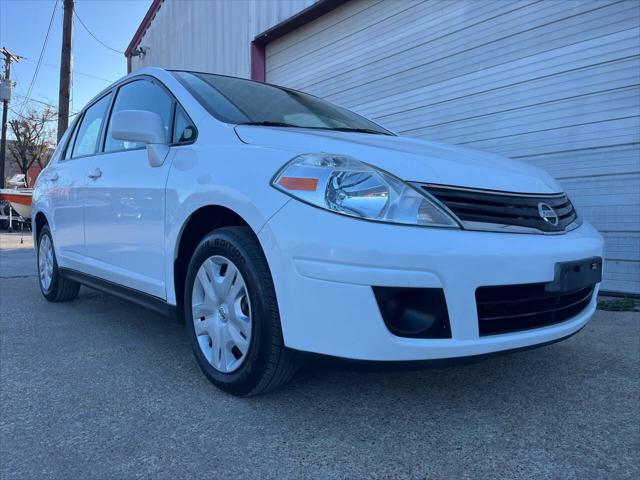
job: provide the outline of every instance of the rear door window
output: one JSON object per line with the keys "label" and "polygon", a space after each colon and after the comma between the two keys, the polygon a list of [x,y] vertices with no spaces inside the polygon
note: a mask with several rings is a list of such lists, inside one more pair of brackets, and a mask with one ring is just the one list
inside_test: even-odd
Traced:
{"label": "rear door window", "polygon": [[82,156],[95,154],[98,149],[101,128],[106,116],[109,103],[112,95],[108,94],[86,109],[80,125],[76,132],[74,132],[75,140],[73,145],[72,156],[73,158]]}
{"label": "rear door window", "polygon": [[72,126],[73,129],[69,136],[69,139],[65,148],[64,156],[63,157],[65,160],[71,158],[73,148],[78,131],[80,122],[80,119],[79,119],[73,123]]}

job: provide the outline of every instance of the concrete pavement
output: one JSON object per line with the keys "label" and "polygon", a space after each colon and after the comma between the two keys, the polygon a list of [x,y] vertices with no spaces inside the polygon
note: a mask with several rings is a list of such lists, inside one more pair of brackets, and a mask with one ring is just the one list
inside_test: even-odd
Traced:
{"label": "concrete pavement", "polygon": [[0,479],[258,478],[349,478],[491,478],[634,479],[639,477],[640,314],[600,312],[581,333],[564,342],[536,350],[495,358],[476,365],[398,373],[370,373],[324,370],[305,371],[281,391],[250,399],[238,399],[218,391],[199,373],[181,326],[124,301],[83,288],[77,301],[65,304],[47,304],[38,290],[33,252],[2,234],[0,248]]}

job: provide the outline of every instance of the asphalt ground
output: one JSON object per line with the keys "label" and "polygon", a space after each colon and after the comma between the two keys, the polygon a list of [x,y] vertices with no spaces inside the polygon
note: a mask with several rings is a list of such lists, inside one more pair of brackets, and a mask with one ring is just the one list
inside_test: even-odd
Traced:
{"label": "asphalt ground", "polygon": [[0,479],[258,478],[263,479],[345,478],[592,479],[640,478],[640,313],[599,312],[581,333],[563,342],[535,350],[497,357],[473,365],[393,373],[313,369],[302,372],[286,387],[268,395],[242,400],[216,390],[198,371],[181,325],[118,299],[84,288],[74,303],[48,304],[39,293],[29,236],[21,246],[18,236],[0,235]]}

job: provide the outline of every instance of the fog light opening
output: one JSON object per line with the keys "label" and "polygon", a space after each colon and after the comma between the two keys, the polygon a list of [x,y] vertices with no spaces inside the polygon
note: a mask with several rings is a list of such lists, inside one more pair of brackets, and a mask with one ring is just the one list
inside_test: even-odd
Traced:
{"label": "fog light opening", "polygon": [[421,288],[383,287],[372,287],[384,321],[390,332],[397,336],[415,338],[451,338],[450,326],[445,297],[442,289]]}

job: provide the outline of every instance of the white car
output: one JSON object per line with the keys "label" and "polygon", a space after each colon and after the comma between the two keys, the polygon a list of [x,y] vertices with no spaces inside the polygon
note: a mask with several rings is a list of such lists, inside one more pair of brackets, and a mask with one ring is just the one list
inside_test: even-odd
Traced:
{"label": "white car", "polygon": [[536,346],[566,338],[581,329],[594,313],[602,268],[603,240],[596,230],[579,217],[564,191],[547,173],[526,164],[449,145],[400,137],[367,119],[308,94],[263,83],[211,74],[150,68],[131,74],[100,93],[74,120],[36,184],[33,195],[33,222],[41,291],[52,302],[73,300],[82,284],[119,295],[184,320],[199,367],[215,385],[238,396],[262,393],[285,383],[295,372],[299,357],[310,354],[362,361],[405,362],[444,361]]}

